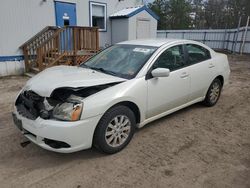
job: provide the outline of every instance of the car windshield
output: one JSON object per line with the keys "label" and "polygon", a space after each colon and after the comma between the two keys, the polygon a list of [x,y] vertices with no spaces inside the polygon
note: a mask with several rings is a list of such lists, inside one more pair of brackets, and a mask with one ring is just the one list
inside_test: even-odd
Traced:
{"label": "car windshield", "polygon": [[112,46],[102,51],[90,59],[86,62],[80,65],[80,66],[84,68],[88,68],[92,69],[112,75],[128,79],[134,78],[149,58],[154,52],[156,49],[156,47],[136,45],[126,45],[118,44],[113,46]]}

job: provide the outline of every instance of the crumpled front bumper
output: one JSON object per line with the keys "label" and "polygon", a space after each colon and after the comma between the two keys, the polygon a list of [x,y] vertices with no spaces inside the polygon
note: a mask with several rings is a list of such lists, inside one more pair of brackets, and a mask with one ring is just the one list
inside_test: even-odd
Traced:
{"label": "crumpled front bumper", "polygon": [[[69,153],[85,149],[91,148],[93,139],[94,131],[102,115],[100,115],[83,120],[75,121],[71,122],[67,121],[45,120],[39,117],[34,120],[28,119],[20,115],[15,108],[13,113],[14,117],[14,121],[16,125],[19,124],[18,127],[24,135],[26,137],[34,143],[45,149],[57,152],[64,153]],[[46,139],[67,143],[69,147],[56,148],[52,147],[45,142]]]}

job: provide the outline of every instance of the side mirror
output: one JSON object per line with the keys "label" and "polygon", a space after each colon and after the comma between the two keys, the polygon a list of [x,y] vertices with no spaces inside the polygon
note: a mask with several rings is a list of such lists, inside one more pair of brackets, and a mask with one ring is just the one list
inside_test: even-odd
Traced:
{"label": "side mirror", "polygon": [[168,77],[170,74],[170,70],[166,68],[157,68],[153,70],[152,71],[151,73],[153,77]]}

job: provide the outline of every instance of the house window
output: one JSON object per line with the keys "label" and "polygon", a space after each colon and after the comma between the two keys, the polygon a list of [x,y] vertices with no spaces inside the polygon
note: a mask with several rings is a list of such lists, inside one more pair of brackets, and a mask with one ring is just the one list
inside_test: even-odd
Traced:
{"label": "house window", "polygon": [[98,27],[99,29],[99,31],[106,31],[106,23],[107,15],[106,13],[107,9],[107,5],[103,3],[90,2],[90,26],[94,27]]}

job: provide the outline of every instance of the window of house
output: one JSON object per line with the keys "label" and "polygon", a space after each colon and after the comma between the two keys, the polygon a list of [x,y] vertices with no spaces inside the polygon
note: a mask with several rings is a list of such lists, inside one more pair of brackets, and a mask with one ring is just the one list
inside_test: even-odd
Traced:
{"label": "window of house", "polygon": [[107,16],[106,18],[107,5],[103,3],[100,3],[90,2],[90,26],[94,27],[98,27],[99,29],[99,31],[106,31],[106,26]]}
{"label": "window of house", "polygon": [[164,51],[158,58],[153,66],[153,69],[158,68],[167,68],[171,71],[173,71],[184,67],[185,66],[185,62],[184,58],[182,45],[178,45],[170,48]]}
{"label": "window of house", "polygon": [[197,63],[210,59],[211,57],[209,50],[208,50],[205,48],[201,46],[194,44],[186,44],[186,48],[188,53],[188,64],[193,64]]}

